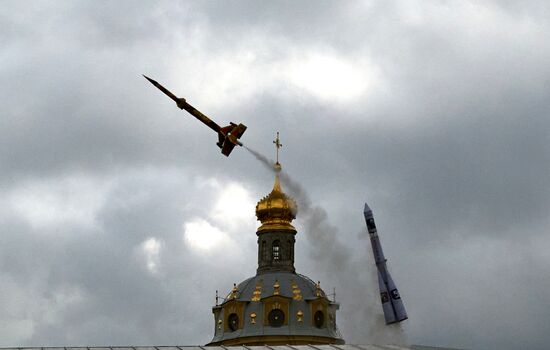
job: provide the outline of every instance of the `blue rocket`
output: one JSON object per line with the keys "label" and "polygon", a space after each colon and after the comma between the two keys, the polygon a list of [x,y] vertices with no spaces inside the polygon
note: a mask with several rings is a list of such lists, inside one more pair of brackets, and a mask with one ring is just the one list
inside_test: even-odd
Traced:
{"label": "blue rocket", "polygon": [[408,318],[407,314],[398,290],[387,268],[386,260],[383,253],[376,227],[372,211],[366,202],[365,204],[364,214],[373,252],[375,263],[377,268],[380,296],[386,324],[390,324],[403,321]]}

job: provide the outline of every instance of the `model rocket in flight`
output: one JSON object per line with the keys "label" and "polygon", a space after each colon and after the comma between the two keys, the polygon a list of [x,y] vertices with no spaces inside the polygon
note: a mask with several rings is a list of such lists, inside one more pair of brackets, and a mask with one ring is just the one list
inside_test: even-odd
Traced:
{"label": "model rocket in flight", "polygon": [[178,98],[172,93],[156,81],[144,75],[143,76],[151,83],[169,97],[176,102],[177,106],[181,109],[184,109],[196,118],[216,132],[218,135],[218,139],[217,146],[221,148],[221,153],[228,156],[236,145],[242,146],[242,143],[238,140],[246,130],[247,127],[243,124],[237,125],[231,122],[229,126],[221,127],[205,115],[186,102],[185,98]]}
{"label": "model rocket in flight", "polygon": [[408,318],[407,314],[397,288],[390,275],[387,269],[386,260],[383,253],[376,227],[372,211],[366,202],[365,204],[364,214],[373,252],[378,274],[378,280],[382,306],[385,318],[386,324],[390,324],[403,321]]}

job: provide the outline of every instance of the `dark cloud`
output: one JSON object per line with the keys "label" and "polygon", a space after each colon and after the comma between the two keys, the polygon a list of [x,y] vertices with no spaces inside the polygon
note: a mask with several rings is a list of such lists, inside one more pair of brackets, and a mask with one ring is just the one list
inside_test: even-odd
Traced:
{"label": "dark cloud", "polygon": [[[0,251],[0,280],[2,284],[0,328],[1,345],[204,344],[210,340],[213,328],[211,309],[216,288],[224,295],[233,284],[255,273],[254,201],[269,192],[273,177],[250,154],[239,148],[227,160],[217,152],[215,135],[177,108],[140,76],[148,73],[221,123],[244,122],[249,128],[242,141],[262,153],[270,154],[275,131],[282,132],[282,166],[301,187],[325,225],[314,230],[309,216],[297,217],[297,271],[319,280],[328,291],[335,285],[341,306],[338,323],[347,342],[387,342],[402,334],[381,327],[375,278],[361,211],[365,200],[373,207],[388,262],[411,317],[402,330],[409,343],[476,348],[545,348],[549,340],[545,327],[550,322],[548,260],[549,165],[550,59],[548,7],[544,2],[433,3],[385,2],[264,2],[138,3],[124,2],[5,4],[0,11],[0,60],[2,116],[0,120],[0,220],[3,236]],[[196,249],[183,238],[189,222],[226,233],[227,248]],[[232,183],[253,198],[237,210],[249,211],[250,218],[225,221],[217,205]],[[318,262],[324,251],[335,261]]]}

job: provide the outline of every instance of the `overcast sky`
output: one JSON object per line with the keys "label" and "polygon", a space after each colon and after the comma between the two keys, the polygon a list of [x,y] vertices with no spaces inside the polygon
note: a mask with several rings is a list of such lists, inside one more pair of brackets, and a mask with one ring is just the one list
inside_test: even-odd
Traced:
{"label": "overcast sky", "polygon": [[[296,270],[320,282],[327,292],[335,285],[340,308],[337,321],[347,343],[399,342],[480,349],[547,349],[550,339],[550,9],[546,1],[276,1],[131,2],[127,1],[2,1],[0,11],[0,346],[139,345],[206,344],[213,336],[214,320],[211,311],[216,290],[225,295],[234,283],[256,274],[255,203],[272,189],[273,175],[243,148],[236,148],[229,159],[220,154],[214,133],[178,107],[140,76],[146,73],[223,125],[231,121],[248,125],[242,142],[274,159],[273,138],[281,131],[283,169],[304,188],[313,206],[328,213],[322,229],[330,231],[329,241],[297,214]],[[362,211],[365,200],[374,211],[382,244],[410,317],[399,329],[377,334],[382,316]]]}

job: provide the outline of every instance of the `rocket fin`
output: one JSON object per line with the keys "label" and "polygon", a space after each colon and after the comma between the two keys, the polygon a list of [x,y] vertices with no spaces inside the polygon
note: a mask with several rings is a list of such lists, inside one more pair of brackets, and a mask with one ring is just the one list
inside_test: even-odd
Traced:
{"label": "rocket fin", "polygon": [[229,156],[233,149],[236,145],[237,144],[232,142],[228,139],[227,135],[223,144],[221,152],[226,156]]}

